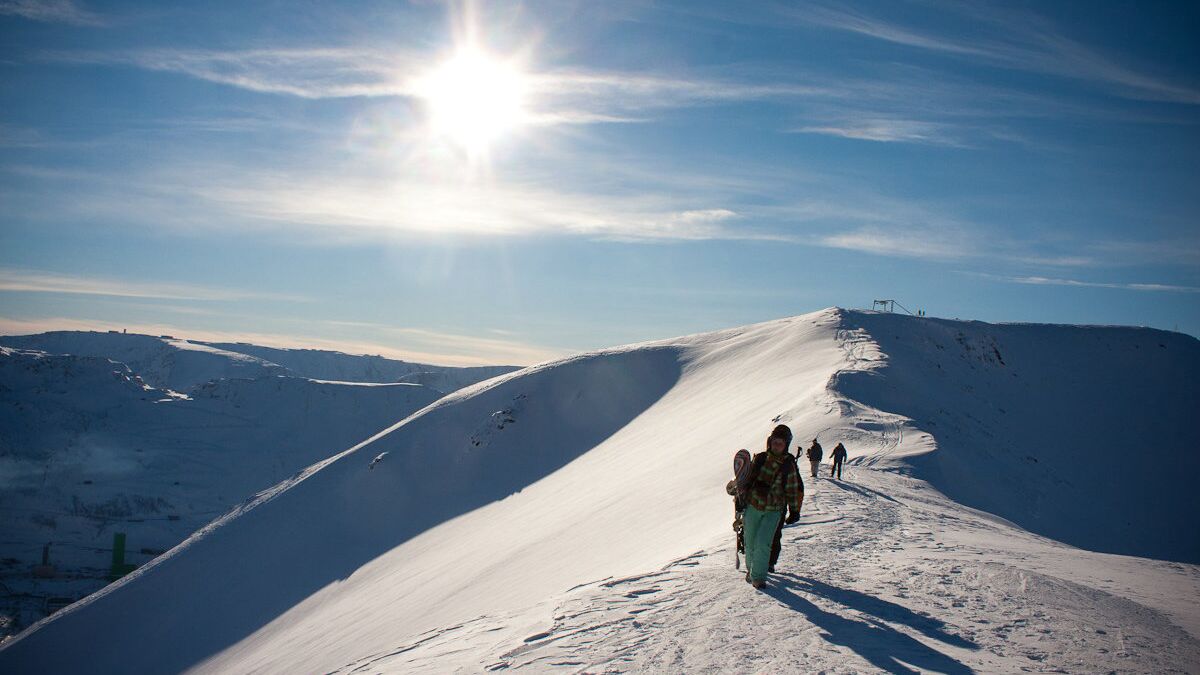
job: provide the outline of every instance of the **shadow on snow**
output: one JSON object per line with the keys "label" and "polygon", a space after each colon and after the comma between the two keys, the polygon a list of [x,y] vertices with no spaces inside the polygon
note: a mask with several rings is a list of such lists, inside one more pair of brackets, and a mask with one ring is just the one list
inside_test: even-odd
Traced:
{"label": "shadow on snow", "polygon": [[[178,672],[202,665],[249,638],[322,589],[348,579],[363,566],[430,529],[510,495],[555,472],[618,432],[668,392],[681,376],[677,351],[651,348],[622,354],[588,355],[521,374],[460,401],[429,411],[334,461],[270,499],[264,500],[202,537],[159,559],[152,568],[100,593],[36,626],[0,649],[0,672],[72,672],[80,662],[71,645],[88,645],[89,672]],[[390,454],[370,471],[368,459],[384,450]],[[497,424],[492,411],[507,409],[513,415]],[[476,440],[481,429],[490,434],[485,444]],[[502,433],[508,424],[521,432]],[[138,645],[172,645],[141,649]]]}
{"label": "shadow on snow", "polygon": [[[777,583],[768,589],[767,594],[802,615],[826,633],[825,639],[831,643],[847,647],[876,667],[890,673],[917,674],[921,669],[951,674],[965,674],[974,672],[971,668],[955,659],[892,627],[889,623],[899,623],[915,630],[927,637],[957,648],[976,650],[980,648],[975,643],[945,630],[945,622],[918,614],[901,605],[850,589],[836,587],[814,579],[785,573],[777,576]],[[815,595],[840,604],[863,615],[861,619],[847,617],[821,609],[802,594]]]}

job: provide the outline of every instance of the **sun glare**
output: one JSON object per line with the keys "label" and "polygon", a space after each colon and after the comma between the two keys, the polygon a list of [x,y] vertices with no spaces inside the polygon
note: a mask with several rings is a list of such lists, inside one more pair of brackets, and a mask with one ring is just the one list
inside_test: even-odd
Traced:
{"label": "sun glare", "polygon": [[518,69],[477,49],[463,49],[419,82],[417,87],[419,95],[427,102],[432,132],[437,136],[446,138],[473,154],[483,153],[492,144],[521,124],[523,118],[524,78]]}

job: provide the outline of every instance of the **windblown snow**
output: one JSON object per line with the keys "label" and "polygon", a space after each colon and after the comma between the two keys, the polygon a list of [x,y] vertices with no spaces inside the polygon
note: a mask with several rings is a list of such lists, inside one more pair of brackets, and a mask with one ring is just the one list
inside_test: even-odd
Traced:
{"label": "windblown snow", "polygon": [[[1200,667],[1200,537],[1196,529],[1194,413],[1200,409],[1200,343],[1188,336],[1146,329],[982,324],[831,309],[749,327],[595,352],[510,373],[441,398],[372,438],[262,493],[131,575],[40,623],[0,648],[0,672],[472,672],[521,668],[575,672],[1196,672]],[[765,593],[753,590],[733,568],[732,506],[723,489],[736,448],[760,449],[771,426],[788,423],[803,446],[816,436],[827,449],[842,440],[851,453],[844,481],[808,477],[803,518],[785,531],[783,558]]]}

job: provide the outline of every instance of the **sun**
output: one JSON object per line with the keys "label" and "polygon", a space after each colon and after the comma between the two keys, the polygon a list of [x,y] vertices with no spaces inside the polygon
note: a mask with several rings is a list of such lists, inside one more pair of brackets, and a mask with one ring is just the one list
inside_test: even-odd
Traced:
{"label": "sun", "polygon": [[515,65],[490,55],[477,48],[464,48],[417,82],[416,89],[418,95],[427,105],[431,130],[434,135],[451,141],[471,154],[482,154],[494,143],[521,125],[525,117],[524,106],[526,87],[525,77]]}

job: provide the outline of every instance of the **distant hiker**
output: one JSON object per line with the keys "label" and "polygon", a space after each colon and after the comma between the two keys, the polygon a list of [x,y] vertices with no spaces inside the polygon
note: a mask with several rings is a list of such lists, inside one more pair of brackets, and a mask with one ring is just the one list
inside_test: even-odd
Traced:
{"label": "distant hiker", "polygon": [[759,453],[753,458],[753,466],[746,479],[744,489],[747,503],[743,518],[745,550],[748,570],[745,579],[758,589],[765,587],[771,556],[772,541],[786,509],[788,513],[785,523],[790,524],[798,521],[803,492],[802,482],[793,456],[787,452],[792,437],[791,430],[785,425],[778,425],[767,439],[767,450]]}
{"label": "distant hiker", "polygon": [[810,462],[811,468],[811,477],[815,478],[818,477],[818,471],[820,462],[823,457],[823,449],[815,437],[807,451],[807,457]]}
{"label": "distant hiker", "polygon": [[832,458],[833,462],[831,470],[831,477],[835,476],[840,480],[842,476],[842,467],[843,463],[847,457],[847,451],[843,444],[839,442],[832,452]]}

